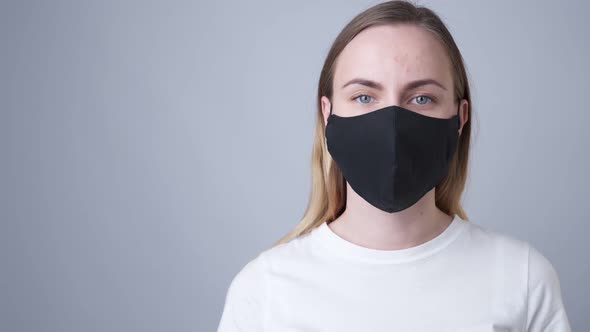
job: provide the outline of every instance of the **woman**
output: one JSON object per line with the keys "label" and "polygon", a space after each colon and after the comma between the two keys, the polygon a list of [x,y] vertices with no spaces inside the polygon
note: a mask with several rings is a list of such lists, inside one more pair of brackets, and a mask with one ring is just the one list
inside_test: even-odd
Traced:
{"label": "woman", "polygon": [[527,242],[485,229],[468,221],[459,201],[467,176],[471,121],[470,92],[462,57],[452,37],[438,16],[429,9],[401,1],[392,1],[376,5],[355,17],[341,32],[330,49],[319,79],[317,120],[312,160],[312,192],[304,217],[294,229],[243,267],[229,287],[218,331],[471,331],[571,331],[562,299],[558,275],[550,262]]}

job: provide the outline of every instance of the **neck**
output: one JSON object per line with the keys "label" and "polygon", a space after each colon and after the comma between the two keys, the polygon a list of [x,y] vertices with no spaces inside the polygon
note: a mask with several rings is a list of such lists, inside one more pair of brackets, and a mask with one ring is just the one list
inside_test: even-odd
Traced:
{"label": "neck", "polygon": [[368,248],[384,250],[398,250],[416,246],[432,239],[444,231],[452,220],[452,216],[446,214],[435,206],[435,192],[434,188],[426,194],[417,202],[409,208],[398,212],[390,213],[381,210],[371,205],[358,195],[347,182],[347,193],[346,210],[337,218],[328,225],[336,234],[349,241]]}

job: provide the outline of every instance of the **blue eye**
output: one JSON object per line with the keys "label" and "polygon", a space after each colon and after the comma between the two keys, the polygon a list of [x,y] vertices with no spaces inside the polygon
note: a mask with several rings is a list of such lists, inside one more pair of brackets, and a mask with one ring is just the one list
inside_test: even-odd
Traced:
{"label": "blue eye", "polygon": [[354,98],[353,99],[353,100],[357,100],[358,101],[362,104],[366,104],[370,103],[370,101],[366,102],[361,101],[360,97],[368,97],[364,99],[365,101],[369,98],[371,98],[372,101],[372,97],[367,95],[360,95]]}
{"label": "blue eye", "polygon": [[[422,95],[418,96],[412,99],[414,100],[418,100],[420,97],[420,100],[424,100],[424,98],[428,98],[426,99],[433,101],[433,98],[430,97],[425,95]],[[426,104],[426,102],[422,103],[423,102],[419,102],[416,104],[422,105]]]}

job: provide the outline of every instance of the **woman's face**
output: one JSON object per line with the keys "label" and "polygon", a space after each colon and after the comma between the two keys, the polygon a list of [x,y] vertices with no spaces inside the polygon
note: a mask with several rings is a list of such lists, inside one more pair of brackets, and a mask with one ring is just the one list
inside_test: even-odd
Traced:
{"label": "woman's face", "polygon": [[[397,105],[427,116],[442,118],[449,118],[457,113],[459,106],[454,99],[453,82],[451,74],[451,64],[443,47],[432,33],[413,25],[387,25],[368,28],[357,35],[343,50],[336,61],[333,83],[332,113],[341,116],[353,116],[367,113],[388,106]],[[321,100],[325,124],[330,111],[330,100],[324,95]],[[461,118],[461,130],[467,119],[467,100],[462,100],[459,114]]]}

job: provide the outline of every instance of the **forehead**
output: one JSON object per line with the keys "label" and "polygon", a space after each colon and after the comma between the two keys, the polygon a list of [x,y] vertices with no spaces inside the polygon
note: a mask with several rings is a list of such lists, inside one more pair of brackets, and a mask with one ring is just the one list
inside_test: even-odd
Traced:
{"label": "forehead", "polygon": [[414,25],[400,24],[402,25],[384,25],[367,28],[357,35],[343,50],[337,59],[334,77],[335,88],[338,89],[347,81],[354,78],[364,78],[379,81],[387,87],[398,87],[411,80],[429,78],[437,80],[446,86],[450,86],[451,79],[450,62],[445,49],[433,33]]}

